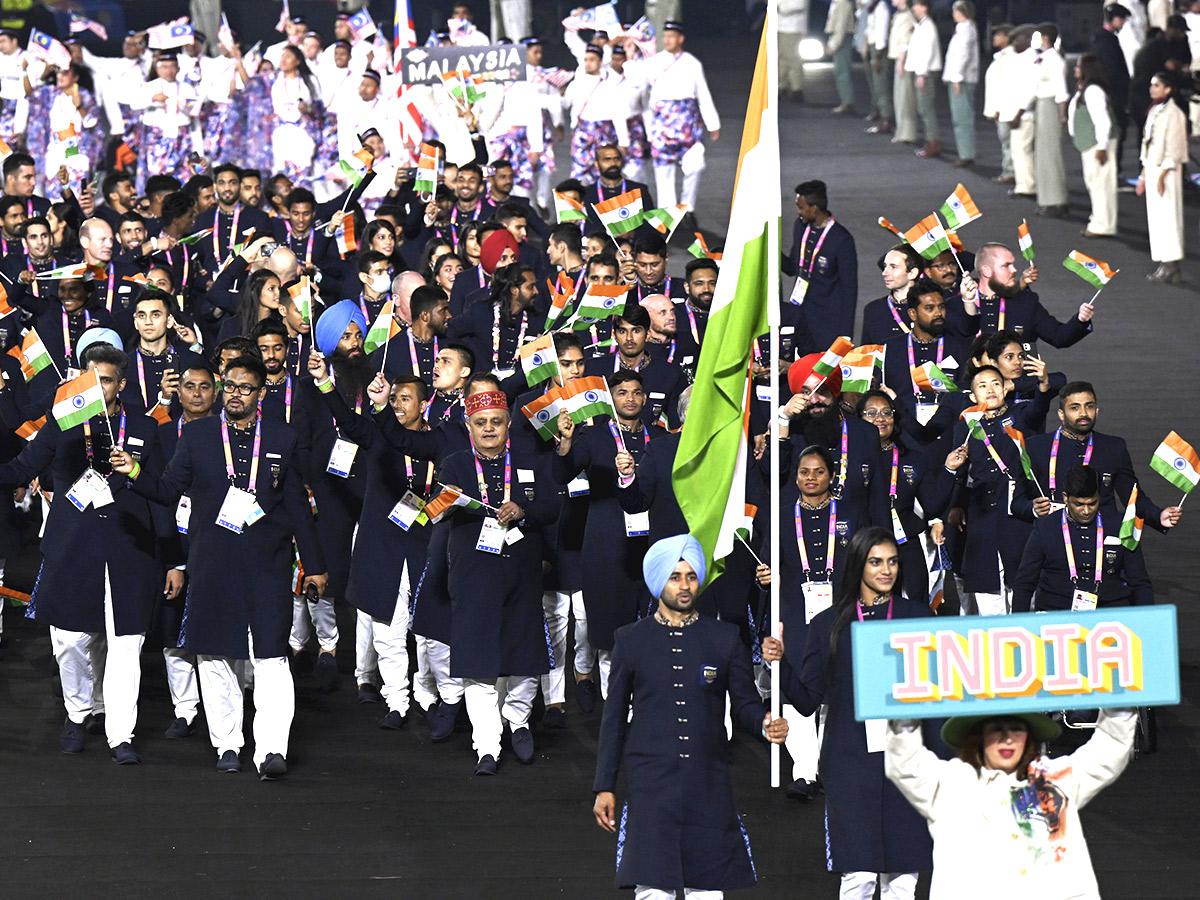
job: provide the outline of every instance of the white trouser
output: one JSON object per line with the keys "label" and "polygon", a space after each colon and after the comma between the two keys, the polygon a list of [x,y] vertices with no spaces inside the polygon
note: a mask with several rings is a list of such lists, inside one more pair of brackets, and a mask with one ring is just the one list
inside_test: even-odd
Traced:
{"label": "white trouser", "polygon": [[1159,195],[1158,184],[1162,169],[1159,165],[1147,164],[1145,168],[1146,178],[1145,194],[1151,259],[1156,262],[1176,262],[1182,259],[1184,254],[1184,225],[1182,199],[1182,176],[1180,166],[1175,166],[1168,172],[1164,184],[1164,193]]}
{"label": "white trouser", "polygon": [[870,900],[874,898],[877,879],[880,887],[880,900],[912,900],[916,893],[918,873],[877,873],[861,871],[842,873],[838,900]]}
{"label": "white trouser", "polygon": [[496,42],[500,37],[506,37],[514,44],[531,35],[531,9],[530,0],[491,0],[490,7],[492,27],[491,32],[492,41]]}
{"label": "white trouser", "polygon": [[448,704],[458,703],[464,698],[464,679],[453,677],[449,674],[450,666],[450,645],[422,636],[416,635],[417,673],[413,681],[413,697],[423,709],[427,709],[439,700]]}
{"label": "white trouser", "polygon": [[607,701],[608,685],[611,668],[611,661],[612,651],[608,651],[596,650],[597,663],[596,667],[599,672],[599,685],[601,698]]}
{"label": "white trouser", "polygon": [[464,679],[464,695],[468,716],[472,726],[472,745],[479,759],[489,755],[499,761],[503,721],[500,711],[498,693],[494,682],[471,679]]}
{"label": "white trouser", "polygon": [[[553,185],[552,179],[553,173],[543,166],[533,172],[533,200],[536,206],[546,209],[553,209],[552,197]],[[542,152],[552,154],[555,150],[551,144]]]}
{"label": "white trouser", "polygon": [[1088,231],[1098,234],[1115,234],[1117,230],[1117,167],[1116,162],[1117,142],[1115,137],[1107,142],[1105,149],[1107,155],[1105,164],[1100,164],[1096,158],[1098,147],[1081,152],[1082,170],[1084,181],[1091,203],[1091,212],[1087,226]]}
{"label": "white trouser", "polygon": [[1034,149],[1035,125],[1031,116],[1026,115],[1021,118],[1019,126],[1010,130],[1010,144],[1012,159],[1015,193],[1032,194],[1036,192],[1036,174]]}
{"label": "white trouser", "polygon": [[378,657],[374,645],[374,620],[368,613],[358,610],[356,614],[355,643],[355,675],[356,683],[360,685],[370,683],[378,686],[380,682],[378,667]]}
{"label": "white trouser", "polygon": [[110,748],[132,741],[137,718],[137,704],[140,688],[140,653],[145,634],[115,635],[111,586],[106,568],[104,609],[105,634],[68,631],[51,626],[51,639],[60,674],[65,708],[71,721],[82,725],[89,713],[98,712],[93,702],[95,681],[102,681],[106,705],[105,733]]}
{"label": "white trouser", "polygon": [[575,620],[574,640],[575,644],[574,667],[580,674],[586,674],[592,670],[592,654],[587,642],[587,620],[581,591],[572,592],[548,591],[543,593],[543,608],[550,636],[555,665],[548,674],[541,676],[541,685],[544,696],[544,702],[548,705],[565,702],[566,639],[570,614],[574,612]]}
{"label": "white trouser", "polygon": [[789,704],[782,704],[781,711],[789,726],[784,745],[792,760],[792,780],[816,781],[820,747],[817,715],[802,716],[795,707]]}
{"label": "white trouser", "polygon": [[997,559],[1000,589],[999,593],[987,592],[970,592],[967,596],[967,603],[960,608],[960,614],[988,616],[1007,614],[1011,612],[1012,604],[1011,591],[1006,584],[1003,560],[997,554]]}
{"label": "white trouser", "polygon": [[497,679],[496,689],[502,717],[512,731],[528,726],[539,683],[538,676],[508,676]]}
{"label": "white trouser", "polygon": [[[675,889],[661,889],[637,884],[635,891],[634,900],[675,900],[677,895]],[[724,896],[723,891],[704,890],[684,888],[684,896],[690,900],[721,900]]]}
{"label": "white trouser", "polygon": [[645,167],[648,162],[644,159],[639,159],[631,156],[623,163],[622,172],[625,178],[632,180],[643,181],[645,174]]}
{"label": "white trouser", "polygon": [[194,657],[184,649],[164,647],[163,652],[167,681],[176,718],[183,718],[190,724],[196,717],[200,700]]}
{"label": "white trouser", "polygon": [[[278,753],[287,758],[289,734],[295,708],[294,685],[288,660],[283,657],[260,659],[254,658],[252,641],[250,637],[250,667],[254,672],[253,762],[257,769],[269,753]],[[244,700],[238,670],[240,661],[224,657],[199,655],[197,667],[202,688],[202,697],[211,741],[219,757],[228,750],[240,751],[244,744],[243,725]]]}
{"label": "white trouser", "polygon": [[408,565],[405,561],[396,601],[396,606],[390,621],[376,618],[372,620],[373,645],[378,661],[378,669],[383,681],[382,694],[389,709],[406,714],[410,704],[408,639],[409,619],[409,580]]}
{"label": "white trouser", "polygon": [[657,198],[660,208],[670,209],[678,202],[688,204],[694,207],[703,170],[683,175],[682,182],[682,192],[678,201],[676,192],[675,181],[676,170],[681,167],[677,164],[655,164],[654,168]]}
{"label": "white trouser", "polygon": [[315,628],[317,640],[320,652],[336,652],[339,635],[333,598],[323,597],[312,600],[303,595],[293,595],[293,619],[291,632],[289,636],[289,644],[293,652],[300,652],[308,642]]}

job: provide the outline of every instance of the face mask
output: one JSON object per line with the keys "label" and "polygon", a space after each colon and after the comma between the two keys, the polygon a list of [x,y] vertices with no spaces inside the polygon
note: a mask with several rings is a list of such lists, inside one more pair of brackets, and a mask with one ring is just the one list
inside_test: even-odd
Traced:
{"label": "face mask", "polygon": [[383,294],[389,292],[391,285],[391,277],[385,274],[373,276],[370,281],[370,287],[377,293]]}

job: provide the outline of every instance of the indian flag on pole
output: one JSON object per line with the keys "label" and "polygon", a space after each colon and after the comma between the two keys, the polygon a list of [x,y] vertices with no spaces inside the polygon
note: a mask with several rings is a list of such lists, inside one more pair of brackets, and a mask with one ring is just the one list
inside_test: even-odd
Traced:
{"label": "indian flag on pole", "polygon": [[724,275],[718,280],[711,306],[704,347],[699,357],[687,427],[683,429],[673,469],[673,487],[690,532],[703,546],[708,567],[707,583],[718,577],[735,545],[735,532],[744,520],[748,444],[751,352],[757,337],[767,331],[772,318],[777,325],[780,272],[779,238],[781,218],[779,179],[780,166],[777,97],[769,86],[767,33],[764,28],[749,96],[723,257]]}
{"label": "indian flag on pole", "polygon": [[209,228],[194,233],[184,237],[177,242],[180,244],[189,245],[193,245],[203,240],[212,234],[215,229]]}
{"label": "indian flag on pole", "polygon": [[553,388],[541,397],[523,406],[522,411],[530,423],[544,440],[551,440],[559,433],[558,424],[559,413],[564,407],[561,388]]}
{"label": "indian flag on pole", "polygon": [[103,391],[100,385],[97,369],[93,368],[58,388],[52,408],[52,414],[62,430],[67,430],[81,424],[91,418],[104,412],[105,407]]}
{"label": "indian flag on pole", "polygon": [[924,259],[932,259],[941,253],[951,249],[949,240],[941,223],[936,214],[932,213],[903,234],[906,240]]}
{"label": "indian flag on pole", "polygon": [[607,318],[617,313],[624,308],[629,290],[629,286],[621,285],[611,285],[589,284],[574,315],[575,320],[587,319],[596,320]]}
{"label": "indian flag on pole", "polygon": [[351,188],[358,188],[366,174],[371,171],[374,158],[370,151],[365,148],[360,148],[349,157],[339,160],[337,169],[341,176],[349,182]]}
{"label": "indian flag on pole", "polygon": [[1153,469],[1186,494],[1190,493],[1200,480],[1200,459],[1193,447],[1184,441],[1176,432],[1172,431],[1156,450],[1150,464]]}
{"label": "indian flag on pole", "polygon": [[1119,270],[1113,270],[1105,263],[1087,256],[1077,251],[1072,251],[1068,257],[1062,262],[1064,266],[1078,275],[1098,290],[1103,288]]}
{"label": "indian flag on pole", "polygon": [[25,422],[15,430],[16,434],[28,441],[33,439],[44,426],[46,422],[46,417],[44,415],[35,420],[29,420]]}
{"label": "indian flag on pole", "polygon": [[368,355],[384,345],[399,333],[400,327],[395,319],[393,311],[393,301],[389,299],[384,305],[365,336],[363,350]]}
{"label": "indian flag on pole", "polygon": [[313,321],[312,316],[312,295],[308,276],[306,275],[288,287],[288,293],[301,315],[303,321],[307,322],[311,325]]}
{"label": "indian flag on pole", "polygon": [[30,381],[37,373],[53,364],[52,358],[48,350],[38,335],[35,329],[30,329],[26,334],[20,347],[13,347],[8,354],[17,359],[21,366],[21,370],[26,382]]}
{"label": "indian flag on pole", "polygon": [[897,228],[890,220],[885,217],[880,216],[877,220],[877,224],[884,229],[887,230],[895,235],[903,242],[907,242],[904,233]]}
{"label": "indian flag on pole", "polygon": [[70,279],[93,280],[97,277],[104,277],[106,272],[103,266],[93,266],[83,263],[74,263],[35,274],[38,280],[59,280]]}
{"label": "indian flag on pole", "polygon": [[936,363],[931,361],[910,368],[910,373],[914,386],[925,391],[940,393],[959,392],[959,388],[940,368]]}
{"label": "indian flag on pole", "polygon": [[706,240],[701,232],[694,232],[695,240],[688,248],[688,252],[694,257],[702,259],[706,258],[716,261],[721,261],[723,257],[723,253],[709,250]]}
{"label": "indian flag on pole", "polygon": [[567,410],[572,420],[580,425],[590,418],[599,415],[608,415],[616,418],[607,384],[601,376],[591,376],[570,381],[559,389],[563,407]]}
{"label": "indian flag on pole", "polygon": [[1131,551],[1136,549],[1140,542],[1144,523],[1143,518],[1137,515],[1136,506],[1138,495],[1138,487],[1136,482],[1132,488],[1130,496],[1126,505],[1118,536],[1122,544]]}
{"label": "indian flag on pole", "polygon": [[558,362],[552,334],[547,333],[520,347],[518,353],[521,367],[525,374],[526,383],[531,386],[538,384],[558,374]]}
{"label": "indian flag on pole", "polygon": [[354,229],[354,217],[352,213],[347,213],[341,224],[335,232],[335,238],[340,256],[344,259],[359,248]]}
{"label": "indian flag on pole", "polygon": [[642,195],[640,189],[636,188],[594,205],[593,207],[605,228],[615,237],[637,228],[643,221]]}
{"label": "indian flag on pole", "polygon": [[555,285],[549,285],[549,279],[547,283],[551,290],[552,301],[550,309],[547,315],[546,328],[548,332],[561,316],[566,306],[574,294],[576,286],[571,277],[564,272],[559,272]]}
{"label": "indian flag on pole", "polygon": [[418,194],[435,194],[443,164],[438,149],[427,143],[421,143],[420,148],[420,154],[414,188]]}
{"label": "indian flag on pole", "polygon": [[848,393],[863,393],[871,390],[874,381],[874,377],[877,373],[882,377],[884,345],[864,345],[854,348],[843,356],[841,363],[842,391]]}
{"label": "indian flag on pole", "polygon": [[855,348],[851,339],[845,336],[836,338],[831,346],[813,366],[813,372],[821,376],[822,380],[839,370],[842,360],[847,353]]}
{"label": "indian flag on pole", "polygon": [[1031,482],[1036,481],[1032,468],[1031,461],[1027,450],[1024,436],[1022,432],[1015,428],[1008,426],[1004,426],[1004,430],[1016,445],[1020,454],[1021,465],[1025,475]]}
{"label": "indian flag on pole", "polygon": [[476,509],[483,508],[483,504],[479,501],[463,494],[455,489],[444,487],[440,493],[426,504],[422,511],[428,516],[430,522],[437,522],[455,508]]}
{"label": "indian flag on pole", "polygon": [[980,217],[981,213],[965,187],[960,183],[940,208],[941,215],[945,220],[947,229],[956,230]]}
{"label": "indian flag on pole", "polygon": [[665,239],[669,241],[678,226],[684,217],[691,208],[689,204],[678,204],[668,209],[661,208],[650,210],[644,213],[643,219],[661,233],[665,235]]}
{"label": "indian flag on pole", "polygon": [[1028,261],[1033,261],[1035,258],[1035,251],[1031,235],[1026,220],[1023,219],[1018,228],[1018,243],[1021,254]]}
{"label": "indian flag on pole", "polygon": [[554,191],[554,200],[557,224],[573,221],[585,221],[587,216],[584,205],[573,198],[558,191]]}

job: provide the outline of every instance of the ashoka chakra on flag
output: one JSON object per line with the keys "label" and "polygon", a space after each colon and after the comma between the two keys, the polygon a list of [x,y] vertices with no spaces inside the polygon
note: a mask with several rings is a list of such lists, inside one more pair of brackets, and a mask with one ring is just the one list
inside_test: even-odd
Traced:
{"label": "ashoka chakra on flag", "polygon": [[1184,471],[1187,467],[1187,463],[1182,457],[1178,457],[1174,460],[1173,465],[1177,470]]}
{"label": "ashoka chakra on flag", "polygon": [[599,396],[595,390],[590,390],[585,392],[583,396],[585,401],[590,403],[599,401]]}
{"label": "ashoka chakra on flag", "polygon": [[71,404],[74,409],[82,409],[86,403],[85,397],[81,394],[76,394],[71,399]]}
{"label": "ashoka chakra on flag", "polygon": [[852,373],[852,368],[848,365],[842,365],[841,370],[842,376],[845,378],[849,377]]}
{"label": "ashoka chakra on flag", "polygon": [[545,423],[549,421],[551,417],[550,411],[546,408],[543,408],[535,413],[535,417],[538,422]]}
{"label": "ashoka chakra on flag", "polygon": [[930,383],[934,389],[939,390],[944,387],[944,382],[939,379],[932,379]]}
{"label": "ashoka chakra on flag", "polygon": [[630,211],[628,207],[621,207],[618,211],[618,217],[622,219],[628,218],[630,214]]}

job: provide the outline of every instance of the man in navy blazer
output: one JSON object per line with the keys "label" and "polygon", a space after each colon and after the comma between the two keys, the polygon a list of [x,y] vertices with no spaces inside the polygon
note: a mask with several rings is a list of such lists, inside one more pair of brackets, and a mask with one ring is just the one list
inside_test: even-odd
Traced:
{"label": "man in navy blazer", "polygon": [[803,307],[809,328],[818,347],[828,348],[837,336],[852,336],[857,306],[857,254],[853,236],[829,213],[826,186],[823,181],[809,181],[796,186],[796,207],[798,215],[791,249],[782,262],[783,274],[798,278],[789,301]]}

